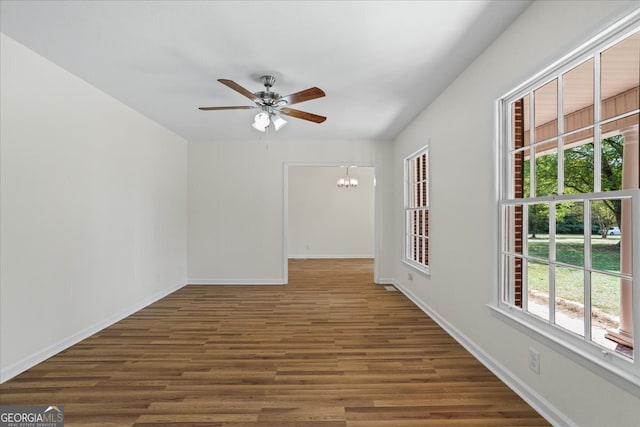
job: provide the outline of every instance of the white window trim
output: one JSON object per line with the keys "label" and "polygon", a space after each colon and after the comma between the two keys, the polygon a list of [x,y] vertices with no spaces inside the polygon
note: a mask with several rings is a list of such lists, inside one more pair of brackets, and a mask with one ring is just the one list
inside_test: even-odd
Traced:
{"label": "white window trim", "polygon": [[[426,144],[403,159],[404,186],[403,191],[404,195],[403,210],[403,223],[404,227],[403,231],[404,235],[403,244],[403,262],[418,271],[426,275],[430,275],[431,249],[430,239],[431,237],[431,172],[431,165],[429,144]],[[409,171],[409,161],[424,153],[426,154],[427,164],[427,174],[426,178],[427,186],[427,198],[428,202],[426,207],[429,212],[429,218],[427,226],[427,234],[429,241],[427,248],[428,253],[429,265],[424,265],[413,260],[409,255],[408,223],[407,214],[410,204],[410,195],[409,186],[410,182]]]}
{"label": "white window trim", "polygon": [[[509,176],[509,151],[506,140],[511,132],[508,116],[510,112],[508,106],[514,101],[526,95],[530,89],[537,88],[559,76],[599,52],[616,43],[627,35],[640,27],[640,9],[637,9],[596,36],[586,42],[496,101],[496,150],[497,174],[496,192],[498,196],[497,213],[497,239],[494,243],[495,284],[492,289],[489,307],[496,316],[516,329],[533,338],[540,341],[579,364],[635,395],[640,397],[640,290],[640,226],[634,225],[632,238],[634,251],[633,256],[633,294],[634,360],[615,354],[549,324],[545,321],[529,314],[520,309],[502,301],[501,294],[503,232],[502,205],[509,201],[507,190]],[[635,189],[616,192],[601,193],[604,197],[631,196],[634,212],[640,212],[640,190]],[[551,201],[560,199],[553,196],[534,198],[539,201]],[[601,136],[594,133],[594,142]]]}

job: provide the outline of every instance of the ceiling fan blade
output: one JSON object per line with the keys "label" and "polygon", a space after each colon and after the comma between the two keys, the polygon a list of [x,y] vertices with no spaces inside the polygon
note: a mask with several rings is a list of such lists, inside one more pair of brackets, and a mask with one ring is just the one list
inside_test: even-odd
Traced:
{"label": "ceiling fan blade", "polygon": [[225,79],[218,79],[219,82],[234,90],[239,93],[255,102],[261,101],[258,97],[248,90],[231,80]]}
{"label": "ceiling fan blade", "polygon": [[205,111],[220,110],[233,110],[246,109],[250,109],[259,108],[256,106],[224,106],[220,107],[199,107],[199,110]]}
{"label": "ceiling fan blade", "polygon": [[326,117],[307,112],[289,108],[281,108],[277,110],[282,114],[293,117],[314,122],[317,123],[321,123],[325,121]]}
{"label": "ceiling fan blade", "polygon": [[288,103],[285,105],[291,105],[303,102],[322,97],[326,95],[324,91],[317,87],[313,87],[308,89],[288,95],[279,98],[279,100],[284,100]]}

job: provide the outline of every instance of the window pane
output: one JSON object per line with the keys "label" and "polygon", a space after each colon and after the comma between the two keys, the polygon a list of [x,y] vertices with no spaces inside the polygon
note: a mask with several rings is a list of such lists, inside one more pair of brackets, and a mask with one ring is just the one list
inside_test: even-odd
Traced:
{"label": "window pane", "polygon": [[624,139],[620,134],[603,139],[601,142],[601,191],[614,191],[622,189],[622,173],[623,161]]}
{"label": "window pane", "polygon": [[602,160],[602,191],[607,191],[621,189],[635,189],[639,188],[640,151],[638,145],[639,120],[640,116],[638,114],[614,121],[602,126],[603,139],[601,144]]}
{"label": "window pane", "polygon": [[416,160],[416,167],[415,174],[412,178],[416,184],[416,207],[422,206],[422,183],[420,178],[421,172],[421,159],[419,156]]}
{"label": "window pane", "polygon": [[594,60],[590,59],[574,68],[563,75],[563,101],[564,131],[568,132],[594,124],[593,111],[594,64]]}
{"label": "window pane", "polygon": [[535,261],[527,261],[527,284],[528,288],[527,311],[547,320],[549,319],[549,268],[548,264]]}
{"label": "window pane", "polygon": [[417,239],[415,235],[417,231],[416,216],[416,211],[407,211],[406,214],[406,245],[407,259],[416,260]]}
{"label": "window pane", "polygon": [[422,211],[422,223],[423,235],[428,237],[429,233],[429,229],[428,225],[429,221],[429,211],[430,210],[426,209]]}
{"label": "window pane", "polygon": [[428,174],[427,167],[427,154],[425,153],[421,155],[422,161],[422,165],[421,180],[426,181],[427,177],[427,172]]}
{"label": "window pane", "polygon": [[580,269],[560,266],[556,266],[555,271],[555,290],[556,316],[555,320],[556,324],[579,335],[584,336],[584,270]]}
{"label": "window pane", "polygon": [[591,298],[593,311],[602,313],[606,315],[610,318],[607,327],[618,328],[618,320],[617,318],[620,314],[620,278],[615,276],[595,272],[591,274]]}
{"label": "window pane", "polygon": [[416,236],[412,235],[409,239],[409,259],[413,260],[417,260],[417,246],[418,246],[417,242],[418,238]]}
{"label": "window pane", "polygon": [[504,226],[504,235],[503,250],[510,253],[522,254],[523,239],[522,238],[523,205],[509,205],[504,207],[504,214],[506,217],[503,222]]}
{"label": "window pane", "polygon": [[[638,213],[634,213],[632,209],[632,200],[628,198],[621,200],[621,211],[620,242],[620,270],[622,274],[633,275],[633,223],[634,225],[633,217],[638,218]],[[614,228],[613,232],[614,236],[616,231]]]}
{"label": "window pane", "polygon": [[418,233],[419,220],[418,219],[418,211],[413,211],[410,213],[411,217],[411,232],[413,235],[417,235]]}
{"label": "window pane", "polygon": [[428,265],[428,255],[429,239],[425,237],[422,240],[423,249],[421,263],[424,265]]}
{"label": "window pane", "polygon": [[628,118],[630,125],[621,129],[621,133],[625,144],[623,151],[624,155],[623,172],[623,189],[636,189],[640,188],[640,147],[639,143],[640,135],[640,115],[637,114]]}
{"label": "window pane", "polygon": [[637,32],[601,53],[601,77],[602,119],[611,118],[638,108],[638,89],[640,78],[640,32]]}
{"label": "window pane", "polygon": [[582,202],[565,202],[556,204],[556,261],[577,266],[584,266],[584,206]]}
{"label": "window pane", "polygon": [[421,186],[420,190],[421,194],[420,198],[421,200],[420,207],[424,207],[428,206],[428,186],[426,181],[421,182]]}
{"label": "window pane", "polygon": [[594,157],[593,128],[565,138],[564,163],[564,194],[576,194],[593,192],[594,186],[594,177],[593,173],[594,169]]}
{"label": "window pane", "polygon": [[[413,186],[415,183],[415,169],[416,171],[415,164],[415,159],[410,159],[412,160],[408,160],[408,164],[407,179],[410,186]],[[414,192],[413,187],[411,187],[412,189],[412,195]]]}
{"label": "window pane", "polygon": [[549,238],[548,234],[549,230],[549,203],[540,203],[538,204],[530,204],[528,207],[528,255],[544,259],[549,259]]}
{"label": "window pane", "polygon": [[[524,205],[519,204],[505,206],[503,213],[506,217],[504,222],[505,228],[504,233],[503,250],[512,253],[523,254],[523,235]],[[505,277],[509,278],[507,286],[512,286],[502,291],[513,300],[508,301],[518,307],[522,307],[523,271],[523,260],[519,257],[507,256],[505,259]]]}
{"label": "window pane", "polygon": [[558,115],[557,106],[558,101],[557,94],[557,79],[546,84],[534,92],[534,97],[535,109],[534,113],[535,133],[535,140],[536,142],[545,140],[557,136],[557,119]]}
{"label": "window pane", "polygon": [[518,307],[522,307],[522,275],[523,259],[519,257],[516,257],[509,255],[504,256],[503,275],[504,278],[502,292],[502,299],[504,302],[511,303]]}
{"label": "window pane", "polygon": [[418,190],[417,183],[416,179],[417,169],[416,159],[414,158],[409,161],[409,167],[408,176],[410,196],[409,207],[413,208],[417,207],[419,202],[418,199]]}
{"label": "window pane", "polygon": [[554,195],[558,193],[558,188],[557,184],[558,180],[558,166],[557,145],[557,141],[556,140],[535,146],[536,154],[536,196]]}
{"label": "window pane", "polygon": [[[592,267],[599,270],[617,272],[621,272],[621,248],[628,247],[625,253],[625,257],[631,256],[631,233],[630,226],[628,231],[629,235],[625,234],[625,239],[622,239],[622,231],[620,224],[622,221],[622,199],[606,199],[606,200],[591,201],[591,213],[594,224],[598,230],[598,235],[592,238]],[[625,266],[625,274],[631,274],[631,264]]]}
{"label": "window pane", "polygon": [[[605,337],[608,330],[616,330],[620,327],[621,301],[621,279],[617,277],[599,273],[591,273],[591,299],[592,305],[591,316],[592,340],[601,345],[614,350],[618,345]],[[621,352],[618,354],[625,354],[632,358],[632,352]]]}
{"label": "window pane", "polygon": [[409,184],[409,196],[408,207],[412,208],[416,206],[415,193],[416,193],[415,184]]}
{"label": "window pane", "polygon": [[528,107],[529,97],[527,96],[511,103],[511,122],[512,126],[511,135],[512,139],[510,144],[511,150],[522,148],[526,145],[528,145],[528,134],[525,142],[525,133],[528,133],[528,124],[529,120],[528,115],[529,108]]}
{"label": "window pane", "polygon": [[602,138],[607,138],[618,135],[622,135],[622,137],[633,137],[633,133],[637,136],[637,127],[639,122],[638,115],[636,114],[617,119],[616,119],[606,123],[601,126],[601,130]]}
{"label": "window pane", "polygon": [[513,198],[524,198],[529,196],[530,183],[530,179],[529,175],[530,171],[529,160],[529,150],[513,152],[511,156],[511,170],[513,178],[512,182],[513,186],[510,190]]}
{"label": "window pane", "polygon": [[424,265],[425,252],[426,248],[425,239],[422,237],[417,237],[416,240],[417,245],[416,252],[416,256],[415,260],[420,263]]}

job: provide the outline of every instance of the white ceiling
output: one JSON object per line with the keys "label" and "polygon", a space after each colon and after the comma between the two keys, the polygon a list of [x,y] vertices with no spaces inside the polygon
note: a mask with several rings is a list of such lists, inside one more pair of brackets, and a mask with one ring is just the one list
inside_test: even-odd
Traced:
{"label": "white ceiling", "polygon": [[531,2],[525,1],[148,1],[2,1],[0,11],[2,32],[160,124],[191,141],[254,139],[265,136],[250,126],[256,110],[198,111],[199,106],[252,105],[251,101],[218,82],[218,78],[231,79],[253,92],[263,89],[258,77],[266,72],[277,77],[274,91],[284,95],[316,86],[326,91],[326,97],[298,104],[294,108],[329,117],[322,125],[288,117],[289,124],[276,133],[269,132],[269,139],[392,139],[477,57]]}

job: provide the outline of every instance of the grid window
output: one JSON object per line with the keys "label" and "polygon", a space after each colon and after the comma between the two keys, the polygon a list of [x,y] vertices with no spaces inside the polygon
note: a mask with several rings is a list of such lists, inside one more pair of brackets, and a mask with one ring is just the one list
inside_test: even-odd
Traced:
{"label": "grid window", "polygon": [[501,158],[500,193],[501,225],[499,306],[515,313],[521,321],[560,339],[567,347],[607,358],[608,363],[629,371],[640,381],[640,363],[636,364],[635,350],[640,344],[633,326],[639,324],[640,309],[633,302],[640,291],[640,261],[637,233],[640,223],[640,151],[638,147],[640,66],[640,26],[637,18],[616,33],[610,32],[526,85],[500,100]]}
{"label": "grid window", "polygon": [[429,165],[428,146],[424,148],[405,159],[405,175],[406,179],[405,200],[405,234],[406,238],[405,255],[405,261],[423,271],[427,271],[429,264],[429,205],[430,192],[429,185]]}

